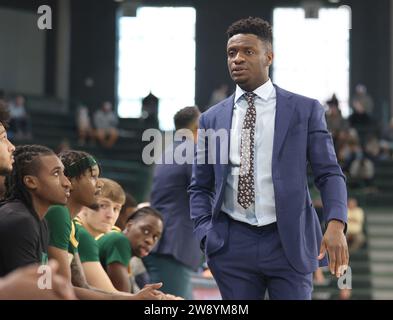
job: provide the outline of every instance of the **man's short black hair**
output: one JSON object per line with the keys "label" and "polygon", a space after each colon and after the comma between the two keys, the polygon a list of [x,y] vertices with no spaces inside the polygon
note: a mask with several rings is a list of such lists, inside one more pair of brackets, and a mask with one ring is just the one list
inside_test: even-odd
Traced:
{"label": "man's short black hair", "polygon": [[189,128],[192,123],[199,117],[200,113],[200,112],[197,106],[190,106],[182,109],[177,112],[174,117],[175,126],[176,130]]}
{"label": "man's short black hair", "polygon": [[150,215],[155,217],[163,222],[164,221],[163,218],[162,214],[157,210],[149,206],[144,207],[140,208],[137,210],[127,218],[127,223],[131,221],[135,222],[136,221]]}
{"label": "man's short black hair", "polygon": [[266,21],[260,18],[256,17],[250,17],[244,18],[239,20],[235,22],[229,27],[227,31],[228,39],[237,34],[253,34],[257,36],[262,40],[272,44],[273,38],[271,25]]}

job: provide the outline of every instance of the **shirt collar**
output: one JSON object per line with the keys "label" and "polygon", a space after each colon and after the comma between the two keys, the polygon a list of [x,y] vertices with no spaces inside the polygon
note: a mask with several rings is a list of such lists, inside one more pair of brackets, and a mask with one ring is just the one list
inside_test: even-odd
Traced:
{"label": "shirt collar", "polygon": [[[253,92],[260,98],[266,102],[271,95],[274,89],[274,87],[270,78],[266,82],[259,87],[254,90]],[[236,84],[235,101],[234,99],[235,103],[247,92],[242,89],[237,85]]]}

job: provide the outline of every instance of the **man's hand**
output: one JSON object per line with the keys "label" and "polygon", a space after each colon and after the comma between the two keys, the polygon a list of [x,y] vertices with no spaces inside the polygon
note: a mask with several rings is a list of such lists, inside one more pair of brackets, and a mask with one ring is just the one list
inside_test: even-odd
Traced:
{"label": "man's hand", "polygon": [[329,267],[331,274],[336,276],[337,278],[341,277],[344,273],[348,266],[349,260],[349,256],[347,243],[346,238],[343,231],[344,229],[344,223],[336,220],[332,220],[328,222],[328,226],[323,238],[318,259],[319,260],[323,259],[327,251],[329,258]]}
{"label": "man's hand", "polygon": [[163,284],[161,283],[152,283],[154,284],[149,284],[145,285],[143,289],[142,289],[138,292],[134,294],[123,292],[117,292],[113,294],[112,295],[112,299],[117,300],[163,300],[163,297],[165,294],[158,290]]}
{"label": "man's hand", "polygon": [[0,285],[0,298],[3,299],[42,300],[67,299],[76,299],[74,292],[72,287],[66,279],[57,273],[58,267],[58,263],[54,260],[49,262],[49,267],[51,268],[52,276],[52,289],[40,289],[38,286],[38,281],[41,274],[38,273],[38,265],[33,265],[21,268],[16,270],[1,280]]}
{"label": "man's hand", "polygon": [[146,284],[142,290],[138,292],[135,296],[137,299],[150,300],[185,300],[181,297],[175,296],[170,294],[166,294],[158,290],[162,285],[162,283],[155,283],[153,284]]}
{"label": "man's hand", "polygon": [[162,287],[163,283],[156,283],[152,284],[149,284],[145,285],[143,289],[142,289],[134,295],[134,299],[139,300],[160,300],[164,299],[161,297],[165,294],[158,290],[158,289]]}
{"label": "man's hand", "polygon": [[184,298],[177,296],[176,296],[169,294],[165,294],[166,298],[165,296],[165,300],[184,300]]}
{"label": "man's hand", "polygon": [[154,283],[152,284],[146,284],[140,291],[135,294],[132,294],[124,292],[118,292],[111,297],[115,300],[184,300],[183,298],[169,294],[166,294],[161,291],[157,290],[162,287],[163,283]]}

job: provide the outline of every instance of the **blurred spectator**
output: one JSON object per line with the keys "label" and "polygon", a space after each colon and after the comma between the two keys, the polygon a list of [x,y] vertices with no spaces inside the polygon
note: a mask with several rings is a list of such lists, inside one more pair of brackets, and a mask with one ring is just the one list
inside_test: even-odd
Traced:
{"label": "blurred spectator", "polygon": [[374,164],[366,155],[363,151],[357,139],[353,137],[349,137],[349,140],[341,146],[341,148],[338,153],[338,159],[343,170],[345,174],[351,177],[349,184],[353,187],[366,187],[370,190],[367,191],[373,192],[376,191],[373,186],[373,181],[375,173],[375,168]]}
{"label": "blurred spectator", "polygon": [[142,101],[142,119],[145,123],[145,127],[148,128],[158,128],[159,125],[158,120],[158,111],[159,99],[154,95],[150,92]]}
{"label": "blurred spectator", "polygon": [[373,181],[375,173],[375,167],[372,161],[361,155],[360,157],[355,159],[352,163],[350,167],[349,171],[351,178],[355,179],[357,183],[355,186],[366,187],[368,191],[372,192],[377,191],[373,187]]}
{"label": "blurred spectator", "polygon": [[14,101],[9,104],[10,120],[10,130],[13,134],[15,139],[31,139],[32,137],[30,124],[30,120],[25,108],[25,99],[21,94],[15,97]]}
{"label": "blurred spectator", "polygon": [[374,132],[376,128],[374,128],[372,119],[369,114],[365,111],[365,108],[361,101],[357,100],[353,100],[353,112],[348,119],[350,126],[356,130],[359,136],[360,140],[363,145],[365,139],[369,134]]}
{"label": "blurred spectator", "polygon": [[118,139],[118,132],[117,128],[118,122],[118,118],[112,110],[112,104],[109,102],[103,102],[101,109],[97,110],[94,115],[94,123],[96,130],[96,136],[101,145],[107,148],[111,148]]}
{"label": "blurred spectator", "polygon": [[209,103],[209,107],[212,106],[225,99],[228,97],[228,92],[229,88],[227,84],[222,84],[212,92],[211,97]]}
{"label": "blurred spectator", "polygon": [[55,152],[57,154],[59,154],[66,151],[70,150],[71,148],[69,140],[66,138],[64,138],[60,144],[56,147]]}
{"label": "blurred spectator", "polygon": [[78,145],[80,146],[84,146],[86,142],[86,139],[90,138],[93,143],[94,139],[94,133],[91,124],[89,113],[89,111],[87,107],[83,105],[82,105],[78,108],[76,122],[77,122],[78,134]]}
{"label": "blurred spectator", "polygon": [[350,251],[355,251],[362,247],[365,242],[365,236],[363,231],[364,219],[364,212],[362,208],[358,206],[358,201],[354,198],[348,198],[348,217],[347,234],[346,234],[348,246]]}
{"label": "blurred spectator", "polygon": [[382,140],[380,143],[380,149],[379,160],[383,161],[392,160],[392,156],[391,152],[392,148],[387,141]]}
{"label": "blurred spectator", "polygon": [[362,102],[358,100],[354,100],[353,103],[353,112],[349,117],[348,119],[350,124],[352,128],[358,129],[358,128],[362,129],[371,125],[372,123],[370,116],[366,113],[366,110]]}
{"label": "blurred spectator", "polygon": [[382,140],[385,140],[389,142],[393,143],[393,118],[392,116],[388,125],[383,131],[382,136]]}
{"label": "blurred spectator", "polygon": [[366,155],[370,160],[375,161],[379,160],[381,150],[380,145],[378,138],[374,135],[371,135],[367,140],[364,149]]}
{"label": "blurred spectator", "polygon": [[360,145],[357,139],[352,138],[348,136],[348,140],[343,143],[339,150],[339,153],[338,157],[343,170],[345,173],[349,174],[350,167],[352,163],[355,159],[360,159],[363,155],[363,153]]}
{"label": "blurred spectator", "polygon": [[335,150],[340,163],[341,165],[344,160],[343,155],[344,150],[347,146],[348,142],[350,138],[350,131],[348,130],[340,130],[337,135],[335,140],[334,141]]}
{"label": "blurred spectator", "polygon": [[380,144],[381,148],[381,160],[386,160],[391,159],[391,154],[393,150],[393,117],[392,117],[387,127],[383,130]]}
{"label": "blurred spectator", "polygon": [[355,92],[352,101],[354,105],[356,100],[358,102],[364,107],[366,113],[371,116],[374,108],[374,102],[371,96],[367,93],[367,89],[365,85],[361,84],[358,84],[355,88]]}
{"label": "blurred spectator", "polygon": [[367,142],[364,151],[360,144],[355,130],[352,129],[340,131],[337,141],[337,157],[344,173],[352,179],[347,180],[350,187],[358,187],[365,188],[364,191],[372,193],[378,190],[373,186],[373,182],[375,174],[375,166],[374,161],[380,159],[380,147],[377,139],[373,136],[370,137]]}
{"label": "blurred spectator", "polygon": [[332,98],[326,102],[328,107],[327,114],[326,112],[326,117],[327,125],[329,130],[332,134],[334,140],[336,140],[338,135],[341,130],[346,130],[349,126],[347,120],[345,120],[342,116],[338,100],[335,94],[333,94]]}

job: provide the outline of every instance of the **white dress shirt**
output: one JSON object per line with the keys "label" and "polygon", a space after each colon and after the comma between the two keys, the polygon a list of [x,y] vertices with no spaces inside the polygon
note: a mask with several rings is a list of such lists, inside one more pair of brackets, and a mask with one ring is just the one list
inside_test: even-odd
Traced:
{"label": "white dress shirt", "polygon": [[272,176],[272,159],[276,104],[276,91],[270,79],[252,92],[256,94],[255,102],[256,114],[256,120],[254,152],[254,161],[255,203],[245,210],[237,201],[240,161],[240,154],[241,132],[244,118],[248,107],[248,103],[243,95],[246,92],[238,86],[236,87],[235,100],[230,138],[229,167],[228,175],[224,189],[224,196],[222,210],[234,219],[240,221],[257,226],[261,226],[276,222],[276,215],[275,200]]}

